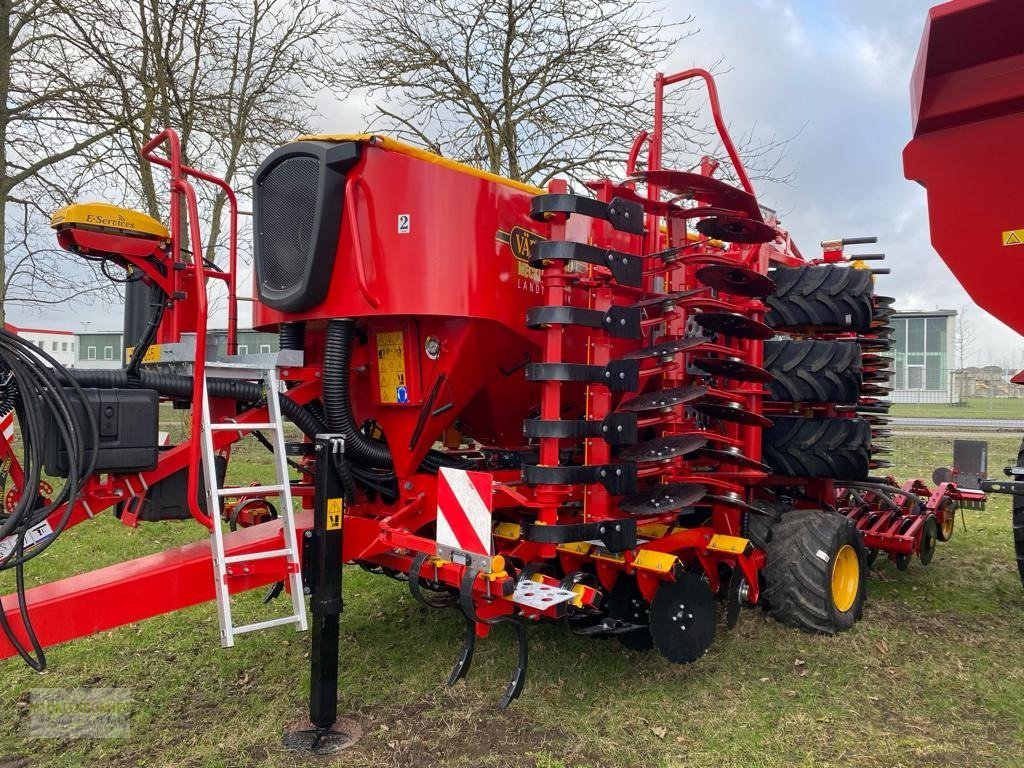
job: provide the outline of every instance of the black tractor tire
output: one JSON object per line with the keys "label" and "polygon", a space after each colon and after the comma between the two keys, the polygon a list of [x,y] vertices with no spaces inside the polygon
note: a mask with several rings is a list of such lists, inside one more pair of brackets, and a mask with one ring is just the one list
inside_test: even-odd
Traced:
{"label": "black tractor tire", "polygon": [[821,330],[865,332],[870,331],[873,314],[873,284],[871,271],[829,264],[816,266],[790,267],[779,267],[768,273],[776,285],[776,290],[764,300],[768,308],[766,323],[773,328],[799,330],[810,328]]}
{"label": "black tractor tire", "polygon": [[768,340],[764,346],[764,366],[775,378],[768,384],[769,400],[780,402],[853,404],[859,399],[862,380],[861,347],[856,342],[815,340],[787,340]]}
{"label": "black tractor tire", "polygon": [[[1022,584],[1024,584],[1024,496],[1012,495],[1012,521],[1013,537],[1018,570]],[[1023,439],[1018,453],[1016,466],[1020,467],[1024,466],[1024,439]]]}
{"label": "black tractor tire", "polygon": [[770,467],[774,475],[787,477],[822,478],[841,480],[860,480],[866,478],[869,471],[871,436],[871,428],[867,420],[859,418],[805,418],[786,416],[772,417],[773,426],[763,431],[762,440],[762,461]]}
{"label": "black tractor tire", "polygon": [[831,635],[848,629],[861,617],[866,596],[866,551],[860,535],[852,521],[834,512],[797,509],[785,513],[772,527],[772,535],[765,548],[767,560],[762,572],[763,582],[761,598],[770,616],[781,623],[812,633]]}
{"label": "black tractor tire", "polygon": [[751,505],[759,510],[762,514],[747,513],[744,534],[756,548],[766,550],[773,537],[774,526],[781,520],[783,515],[792,510],[792,505],[783,501],[773,500],[754,500]]}

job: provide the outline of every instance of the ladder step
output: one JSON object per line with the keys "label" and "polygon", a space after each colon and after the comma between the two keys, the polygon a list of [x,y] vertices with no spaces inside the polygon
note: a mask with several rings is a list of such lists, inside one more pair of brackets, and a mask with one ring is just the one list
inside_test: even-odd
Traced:
{"label": "ladder step", "polygon": [[231,629],[235,635],[290,624],[298,624],[301,618],[296,615],[261,621],[235,627]]}
{"label": "ladder step", "polygon": [[217,490],[217,495],[221,497],[232,496],[267,495],[274,493],[280,493],[284,491],[286,486],[278,484],[274,485],[250,486],[223,488]]}
{"label": "ladder step", "polygon": [[286,557],[292,554],[289,549],[277,549],[237,555],[225,556],[222,561],[227,564],[242,562],[247,562],[272,558],[282,556]]}
{"label": "ladder step", "polygon": [[274,422],[258,423],[232,423],[216,423],[208,425],[211,431],[247,431],[259,429],[275,429],[278,424]]}

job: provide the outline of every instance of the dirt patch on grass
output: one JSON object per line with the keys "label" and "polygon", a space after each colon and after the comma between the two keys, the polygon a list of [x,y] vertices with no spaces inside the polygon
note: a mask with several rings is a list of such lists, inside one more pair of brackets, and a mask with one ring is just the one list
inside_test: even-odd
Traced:
{"label": "dirt patch on grass", "polygon": [[496,766],[503,768],[532,768],[552,757],[567,766],[589,766],[600,768],[611,765],[592,752],[591,746],[566,732],[541,726],[514,708],[504,711],[498,709],[495,702],[470,692],[463,684],[451,689],[440,689],[431,696],[394,709],[368,709],[346,714],[362,726],[364,734],[359,742],[342,754],[321,758],[321,764],[364,768],[406,768],[410,766],[443,765],[449,768]]}

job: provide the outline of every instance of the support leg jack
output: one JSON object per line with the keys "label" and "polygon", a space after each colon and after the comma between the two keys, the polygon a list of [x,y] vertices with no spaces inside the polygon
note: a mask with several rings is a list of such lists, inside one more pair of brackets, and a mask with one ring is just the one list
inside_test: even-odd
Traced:
{"label": "support leg jack", "polygon": [[343,604],[341,563],[344,490],[336,466],[344,451],[343,437],[334,435],[318,435],[315,444],[317,466],[314,494],[313,537],[310,556],[313,565],[307,586],[311,594],[311,666],[309,710],[312,727],[285,732],[284,743],[287,748],[321,755],[338,752],[354,744],[362,735],[361,727],[354,720],[337,718],[337,702],[340,620]]}

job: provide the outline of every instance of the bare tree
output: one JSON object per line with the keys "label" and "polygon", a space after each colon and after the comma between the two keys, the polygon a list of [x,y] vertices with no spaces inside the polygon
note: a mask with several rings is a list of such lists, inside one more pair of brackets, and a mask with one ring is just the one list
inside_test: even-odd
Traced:
{"label": "bare tree", "polygon": [[[43,259],[35,233],[41,218],[66,201],[79,185],[82,170],[94,161],[89,153],[121,127],[116,123],[97,126],[97,109],[109,92],[102,72],[92,64],[77,43],[61,30],[57,5],[50,0],[0,0],[0,224],[0,297],[0,323],[4,316],[4,304],[40,304],[83,294],[64,280],[70,274],[82,275],[83,266],[67,267],[55,253]],[[67,174],[71,160],[77,165],[78,173]]]}
{"label": "bare tree", "polygon": [[[615,3],[602,0],[429,0],[413,4],[400,0],[381,0],[352,15],[343,31],[347,48],[340,76],[349,93],[365,91],[373,101],[369,124],[422,145],[435,152],[517,179],[542,185],[560,174],[579,181],[619,169],[635,134],[652,123],[651,81],[654,70],[682,40],[697,32],[690,17],[676,24],[662,21],[659,6],[651,2]],[[704,102],[686,98],[696,90],[681,86],[671,91],[667,146],[695,163],[701,149],[716,145],[702,115]],[[769,160],[784,143],[772,139],[748,142],[762,161]]]}
{"label": "bare tree", "polygon": [[967,313],[970,305],[963,305],[960,311],[957,326],[955,341],[955,351],[957,356],[959,368],[959,404],[966,405],[966,395],[967,379],[966,362],[969,355],[975,354],[976,332],[974,326],[967,318]]}

